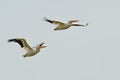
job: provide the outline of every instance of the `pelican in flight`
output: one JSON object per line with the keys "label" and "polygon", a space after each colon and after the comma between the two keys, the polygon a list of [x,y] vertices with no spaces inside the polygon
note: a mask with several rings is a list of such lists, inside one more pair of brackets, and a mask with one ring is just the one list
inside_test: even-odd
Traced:
{"label": "pelican in flight", "polygon": [[22,48],[27,52],[23,55],[24,59],[26,57],[30,57],[35,55],[39,52],[41,48],[44,48],[48,46],[43,46],[44,42],[43,42],[35,47],[31,48],[24,38],[16,38],[12,39],[9,39],[8,42],[17,42],[21,47]]}
{"label": "pelican in flight", "polygon": [[72,26],[80,26],[84,27],[88,25],[88,23],[85,25],[77,24],[73,24],[74,22],[78,22],[80,20],[71,20],[66,23],[65,23],[58,21],[54,20],[50,20],[45,17],[44,16],[44,20],[52,24],[54,24],[58,26],[53,30],[64,30]]}

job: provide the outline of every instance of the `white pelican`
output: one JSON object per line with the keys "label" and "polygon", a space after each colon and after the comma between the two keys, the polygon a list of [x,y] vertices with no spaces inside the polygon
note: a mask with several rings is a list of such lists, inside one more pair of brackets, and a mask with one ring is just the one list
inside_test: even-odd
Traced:
{"label": "white pelican", "polygon": [[77,24],[73,24],[74,22],[78,22],[80,20],[71,20],[66,23],[65,23],[58,21],[54,20],[50,20],[45,17],[44,16],[44,20],[50,23],[57,25],[57,27],[53,30],[63,30],[68,28],[72,26],[80,26],[84,27],[88,25],[88,23],[85,25]]}
{"label": "white pelican", "polygon": [[24,38],[15,38],[13,39],[9,39],[8,42],[17,42],[21,47],[22,48],[27,52],[23,55],[24,59],[26,57],[30,57],[35,55],[39,52],[41,48],[44,48],[48,46],[43,46],[44,42],[43,42],[35,47],[31,48],[28,44]]}

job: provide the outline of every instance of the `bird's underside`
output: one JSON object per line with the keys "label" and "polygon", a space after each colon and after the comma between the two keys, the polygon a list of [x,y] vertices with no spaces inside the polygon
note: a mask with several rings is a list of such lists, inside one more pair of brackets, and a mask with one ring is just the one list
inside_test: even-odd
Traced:
{"label": "bird's underside", "polygon": [[36,52],[32,50],[28,52],[23,55],[24,59],[26,57],[30,57],[35,55],[39,52]]}
{"label": "bird's underside", "polygon": [[53,29],[56,30],[64,30],[70,27],[69,25],[59,24],[61,25],[59,25],[55,28]]}

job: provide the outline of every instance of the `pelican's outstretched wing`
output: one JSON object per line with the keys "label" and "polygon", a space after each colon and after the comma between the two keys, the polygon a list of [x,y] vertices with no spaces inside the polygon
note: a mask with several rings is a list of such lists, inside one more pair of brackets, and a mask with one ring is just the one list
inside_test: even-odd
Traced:
{"label": "pelican's outstretched wing", "polygon": [[45,17],[44,16],[44,20],[50,23],[53,23],[53,21],[48,19]]}
{"label": "pelican's outstretched wing", "polygon": [[53,20],[53,24],[58,25],[64,25],[65,23],[58,21]]}
{"label": "pelican's outstretched wing", "polygon": [[69,26],[65,23],[58,21],[54,20],[50,20],[45,17],[44,20],[50,23],[57,25],[57,27],[53,30],[61,30],[69,28],[67,27]]}
{"label": "pelican's outstretched wing", "polygon": [[54,20],[50,20],[45,17],[44,16],[44,20],[50,23],[57,25],[63,25],[65,23],[58,21]]}
{"label": "pelican's outstretched wing", "polygon": [[28,45],[28,44],[24,38],[16,38],[14,39],[9,39],[8,42],[16,42],[23,48],[28,51],[33,49]]}
{"label": "pelican's outstretched wing", "polygon": [[65,24],[61,24],[57,26],[54,30],[63,30],[69,28],[70,26]]}
{"label": "pelican's outstretched wing", "polygon": [[22,49],[24,47],[22,41],[17,39],[9,39],[8,42],[17,42],[21,47]]}

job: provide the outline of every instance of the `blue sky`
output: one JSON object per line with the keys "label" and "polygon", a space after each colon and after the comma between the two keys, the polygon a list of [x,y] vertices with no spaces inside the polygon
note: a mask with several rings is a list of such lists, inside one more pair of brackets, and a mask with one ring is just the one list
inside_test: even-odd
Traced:
{"label": "blue sky", "polygon": [[[0,3],[0,34],[1,38],[0,42],[1,48],[0,46],[1,53],[0,60],[1,66],[0,70],[1,80],[38,80],[95,80],[120,80],[120,63],[119,65],[120,57],[119,59],[120,53],[120,48],[119,50],[120,42],[120,34],[119,13],[120,15],[119,4],[120,2],[117,0],[98,0],[100,1],[92,0],[37,0],[2,0]],[[19,44],[13,43],[8,43],[7,40],[11,38],[18,38],[20,37],[25,38],[30,45],[34,46],[44,41],[47,47],[43,49],[36,55],[32,57],[28,58],[23,58],[24,50],[20,48]],[[77,19],[81,21],[78,23],[85,24],[87,21],[89,24],[86,28],[78,27],[71,27],[68,29],[61,31],[54,31],[55,26],[51,24],[44,21],[42,17],[46,17],[49,19],[55,20],[59,20],[65,22],[71,19]]]}

